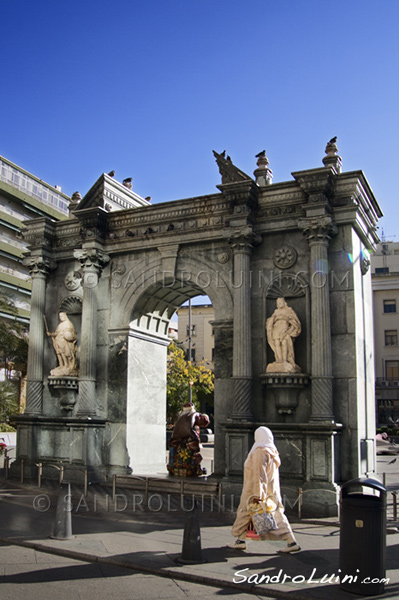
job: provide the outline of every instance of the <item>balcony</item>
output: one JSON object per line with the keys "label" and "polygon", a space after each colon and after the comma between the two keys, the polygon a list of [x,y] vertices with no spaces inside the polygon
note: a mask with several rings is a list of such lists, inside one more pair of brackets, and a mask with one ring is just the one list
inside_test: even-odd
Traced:
{"label": "balcony", "polygon": [[399,379],[389,378],[383,378],[379,377],[377,378],[376,379],[376,387],[399,387]]}
{"label": "balcony", "polygon": [[8,163],[4,158],[0,158],[0,180],[17,189],[26,194],[37,201],[49,206],[67,216],[68,214],[68,197],[61,193],[51,186],[45,183],[26,172],[21,170],[11,163]]}

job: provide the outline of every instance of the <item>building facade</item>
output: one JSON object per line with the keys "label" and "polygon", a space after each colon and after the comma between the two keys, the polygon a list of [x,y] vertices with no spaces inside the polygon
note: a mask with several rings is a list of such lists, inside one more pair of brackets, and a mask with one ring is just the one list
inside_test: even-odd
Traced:
{"label": "building facade", "polygon": [[[19,313],[19,320],[28,323],[30,314],[31,279],[28,268],[23,264],[23,255],[27,250],[27,244],[22,235],[24,228],[23,222],[40,216],[49,217],[57,221],[67,218],[69,213],[68,209],[70,198],[57,187],[50,185],[11,162],[5,158],[0,156],[0,290],[15,303]],[[0,313],[0,318],[10,318],[9,312]]]}
{"label": "building facade", "polygon": [[[215,317],[212,304],[202,304],[200,305],[192,305],[191,307],[184,305],[178,309],[177,313],[178,317],[178,342],[185,351],[188,358],[192,361],[203,364],[207,368],[213,370],[214,366],[214,335],[212,323]],[[191,357],[188,356],[189,346],[191,346]],[[191,344],[188,342],[191,336]],[[189,323],[191,323],[191,332]],[[189,314],[191,309],[191,317]]]}
{"label": "building facade", "polygon": [[389,424],[390,420],[395,420],[399,418],[399,344],[398,340],[399,324],[399,243],[391,241],[382,241],[378,246],[371,260],[374,313],[374,333],[375,355],[377,425]]}

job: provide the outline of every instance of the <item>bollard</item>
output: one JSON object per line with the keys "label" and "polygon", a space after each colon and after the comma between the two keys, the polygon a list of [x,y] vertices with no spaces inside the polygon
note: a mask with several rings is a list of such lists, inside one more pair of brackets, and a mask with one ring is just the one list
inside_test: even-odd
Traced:
{"label": "bollard", "polygon": [[72,510],[71,497],[71,488],[69,483],[63,481],[60,485],[59,494],[57,504],[55,520],[53,531],[52,539],[57,539],[64,540],[72,538],[72,523],[71,514]]}
{"label": "bollard", "polygon": [[184,530],[182,549],[182,554],[177,560],[178,563],[187,564],[197,564],[207,562],[203,559],[201,547],[201,539],[199,517],[199,509],[197,500],[194,500],[193,509],[187,513]]}
{"label": "bollard", "polygon": [[42,471],[42,463],[37,463],[36,465],[38,468],[38,484],[37,484],[39,488],[41,487]]}

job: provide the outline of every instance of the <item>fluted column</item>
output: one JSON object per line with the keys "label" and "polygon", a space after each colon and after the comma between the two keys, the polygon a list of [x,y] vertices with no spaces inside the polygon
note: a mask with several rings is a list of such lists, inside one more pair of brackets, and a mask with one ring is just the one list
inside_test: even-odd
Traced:
{"label": "fluted column", "polygon": [[108,256],[102,252],[96,249],[84,249],[82,250],[75,250],[74,257],[80,261],[83,272],[83,284],[84,290],[83,294],[81,340],[80,351],[79,384],[78,415],[94,415],[96,412],[96,362],[97,340],[97,290],[99,278],[103,267],[109,260]]}
{"label": "fluted column", "polygon": [[31,415],[38,415],[42,414],[43,406],[43,366],[44,344],[45,327],[44,320],[46,293],[46,278],[50,270],[56,266],[55,262],[41,256],[29,256],[23,260],[23,264],[29,269],[32,280],[30,323],[28,355],[27,374],[26,408],[25,413]]}
{"label": "fluted column", "polygon": [[253,245],[259,242],[260,238],[253,231],[251,226],[245,226],[235,231],[229,239],[233,250],[233,284],[234,306],[233,337],[233,369],[234,391],[232,417],[236,420],[249,420],[253,419],[252,408],[252,354],[251,331],[251,282],[250,261]]}
{"label": "fluted column", "polygon": [[300,223],[310,247],[311,281],[311,315],[312,349],[311,369],[312,381],[312,407],[311,420],[326,421],[333,421],[332,362],[330,304],[330,294],[328,276],[328,247],[331,237],[335,234],[336,230],[329,215],[314,219],[305,219]]}

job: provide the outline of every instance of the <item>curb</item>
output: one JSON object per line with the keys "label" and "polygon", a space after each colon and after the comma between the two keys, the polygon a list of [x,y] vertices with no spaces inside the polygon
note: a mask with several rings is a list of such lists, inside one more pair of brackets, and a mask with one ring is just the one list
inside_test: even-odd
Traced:
{"label": "curb", "polygon": [[0,536],[0,543],[24,547],[45,553],[60,556],[85,562],[105,564],[130,570],[147,573],[162,577],[215,587],[233,589],[237,592],[248,593],[263,597],[286,600],[309,600],[309,597],[293,591],[286,592],[264,587],[260,588],[253,584],[242,583],[238,584],[221,579],[179,571],[173,568],[165,568],[161,569],[123,560],[99,556],[61,548],[48,547],[37,542],[32,542],[21,540],[6,538]]}

